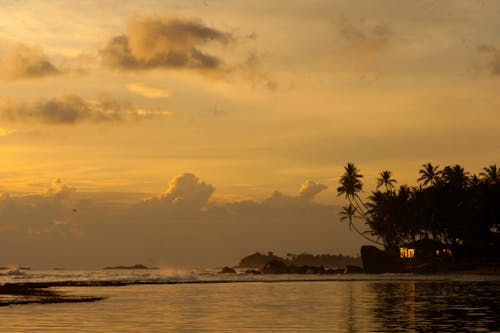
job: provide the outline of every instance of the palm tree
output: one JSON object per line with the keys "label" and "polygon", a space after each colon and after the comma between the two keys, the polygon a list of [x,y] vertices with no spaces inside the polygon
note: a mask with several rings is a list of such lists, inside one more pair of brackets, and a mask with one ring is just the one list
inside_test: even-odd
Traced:
{"label": "palm tree", "polygon": [[357,209],[351,204],[350,204],[347,206],[342,207],[342,211],[340,212],[341,216],[342,214],[341,221],[348,219],[349,223],[349,229],[351,232],[351,228],[353,224],[352,221]]}
{"label": "palm tree", "polygon": [[497,167],[496,164],[494,164],[487,167],[483,168],[483,172],[480,172],[480,177],[486,181],[486,182],[494,184],[499,184],[500,182],[500,171]]}
{"label": "palm tree", "polygon": [[470,185],[474,186],[478,186],[481,182],[481,178],[480,177],[479,178],[477,174],[473,174],[470,178],[469,181]]}
{"label": "palm tree", "polygon": [[362,191],[363,184],[360,178],[363,178],[363,175],[360,174],[358,168],[352,163],[348,162],[346,166],[344,167],[345,173],[341,176],[340,181],[341,186],[337,188],[338,195],[344,194],[348,200],[352,199],[356,196],[358,192]]}
{"label": "palm tree", "polygon": [[462,168],[460,165],[456,165],[452,167],[451,166],[447,166],[443,169],[442,173],[442,177],[444,181],[448,184],[458,187],[465,187],[469,182],[469,172],[466,172],[463,167]]}
{"label": "palm tree", "polygon": [[361,236],[367,240],[369,241],[383,246],[385,244],[376,241],[368,237],[356,227],[353,223],[353,218],[360,217],[356,216],[355,215],[355,214],[357,210],[352,204],[350,204],[347,206],[342,207],[342,211],[340,212],[341,216],[342,214],[341,221],[348,219],[349,223],[349,228],[350,232],[353,229]]}
{"label": "palm tree", "polygon": [[341,177],[339,181],[341,186],[337,187],[338,196],[344,195],[349,202],[349,206],[343,208],[342,214],[344,219],[348,217],[350,222],[349,226],[353,228],[360,236],[376,244],[383,245],[383,244],[369,238],[362,232],[358,230],[352,222],[352,218],[355,217],[356,210],[359,214],[359,217],[367,220],[366,204],[359,198],[358,193],[362,191],[364,185],[360,179],[364,177],[360,173],[358,168],[353,164],[355,163],[348,162],[344,168],[345,172]]}
{"label": "palm tree", "polygon": [[390,177],[392,177],[392,173],[388,170],[383,170],[385,171],[380,172],[379,176],[380,176],[377,180],[377,189],[383,186],[385,187],[386,191],[387,192],[391,191],[392,193],[395,189],[395,183],[397,183],[398,182],[394,179]]}
{"label": "palm tree", "polygon": [[422,175],[418,178],[417,182],[422,182],[424,186],[430,184],[431,186],[436,184],[439,179],[440,179],[441,171],[439,171],[439,166],[434,166],[430,163],[427,163],[422,165],[422,169],[419,170],[419,174]]}
{"label": "palm tree", "polygon": [[337,188],[338,196],[344,195],[350,204],[354,204],[357,208],[360,214],[363,216],[366,214],[364,204],[360,198],[359,199],[358,193],[362,191],[363,187],[363,184],[361,180],[364,176],[359,173],[359,169],[353,164],[355,163],[348,162],[344,168],[345,172],[341,177],[339,181],[341,186]]}

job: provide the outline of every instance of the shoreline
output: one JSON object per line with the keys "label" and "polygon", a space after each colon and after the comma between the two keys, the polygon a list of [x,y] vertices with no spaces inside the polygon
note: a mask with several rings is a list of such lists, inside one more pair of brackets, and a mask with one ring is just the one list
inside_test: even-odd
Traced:
{"label": "shoreline", "polygon": [[[12,305],[69,303],[84,303],[102,301],[107,297],[93,296],[69,295],[64,292],[59,292],[50,288],[71,287],[115,287],[139,285],[171,285],[206,284],[251,283],[300,283],[323,282],[353,282],[360,281],[383,282],[401,282],[405,281],[424,282],[437,282],[444,283],[449,281],[458,282],[476,282],[475,277],[486,277],[480,282],[500,282],[500,278],[496,279],[493,277],[500,277],[500,272],[496,270],[475,269],[457,272],[445,272],[438,274],[419,274],[411,273],[389,274],[370,274],[360,273],[329,275],[313,274],[307,274],[308,278],[304,278],[304,274],[262,274],[260,278],[246,279],[239,279],[235,277],[250,276],[246,274],[239,274],[231,278],[220,280],[167,280],[163,281],[153,280],[137,280],[131,281],[103,280],[36,282],[13,282],[0,285],[0,307]],[[465,281],[462,277],[468,277]]]}

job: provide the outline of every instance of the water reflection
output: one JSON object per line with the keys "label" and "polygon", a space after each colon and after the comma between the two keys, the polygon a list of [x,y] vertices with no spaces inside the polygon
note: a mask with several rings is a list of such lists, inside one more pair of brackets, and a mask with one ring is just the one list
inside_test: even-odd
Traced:
{"label": "water reflection", "polygon": [[373,318],[378,318],[379,332],[489,332],[496,331],[500,325],[499,315],[500,311],[500,295],[498,283],[490,282],[420,282],[407,281],[398,283],[374,283],[370,285],[374,292],[376,300],[373,305]]}
{"label": "water reflection", "polygon": [[403,280],[395,281],[365,280],[348,281],[298,282],[271,283],[267,282],[207,284],[161,285],[143,285],[119,287],[62,288],[63,291],[108,297],[105,301],[89,304],[30,305],[1,308],[0,326],[5,332],[62,331],[67,330],[83,332],[180,332],[343,332],[355,333],[372,332],[497,332],[500,325],[500,281],[421,281]]}

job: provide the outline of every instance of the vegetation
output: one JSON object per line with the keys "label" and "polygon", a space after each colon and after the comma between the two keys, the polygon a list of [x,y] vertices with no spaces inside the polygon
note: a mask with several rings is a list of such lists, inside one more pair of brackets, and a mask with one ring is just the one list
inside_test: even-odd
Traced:
{"label": "vegetation", "polygon": [[288,253],[285,258],[277,256],[272,252],[268,252],[268,255],[257,252],[253,254],[245,257],[239,263],[238,267],[260,269],[269,262],[277,260],[289,265],[302,266],[306,265],[311,266],[323,266],[326,268],[334,268],[343,267],[347,265],[361,265],[361,259],[358,257],[344,256],[341,254],[336,255],[324,254],[315,255],[306,253],[296,254]]}
{"label": "vegetation", "polygon": [[417,186],[402,185],[397,188],[391,172],[387,170],[381,172],[377,182],[377,187],[364,202],[359,195],[363,189],[362,176],[354,163],[348,163],[345,168],[345,172],[340,179],[340,185],[337,190],[338,194],[346,197],[347,204],[341,212],[342,220],[349,220],[349,228],[354,228],[353,219],[362,219],[371,230],[360,234],[367,239],[369,234],[388,251],[397,252],[400,246],[421,239],[432,239],[447,245],[456,256],[479,257],[499,257],[500,245],[500,171],[495,164],[485,168],[477,175],[467,172],[459,165],[447,166],[442,169],[429,163],[422,165],[419,175]]}

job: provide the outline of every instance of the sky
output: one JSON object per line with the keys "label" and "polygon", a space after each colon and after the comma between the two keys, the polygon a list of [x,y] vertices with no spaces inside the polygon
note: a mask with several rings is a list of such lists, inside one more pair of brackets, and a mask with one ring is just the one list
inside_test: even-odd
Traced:
{"label": "sky", "polygon": [[229,1],[225,0],[69,1],[0,0],[0,264],[16,264],[40,267],[98,267],[106,265],[139,263],[170,266],[203,266],[236,264],[242,256],[258,251],[358,254],[363,241],[339,220],[339,206],[345,202],[335,192],[345,163],[354,161],[364,176],[366,196],[375,188],[377,173],[388,168],[400,184],[415,185],[421,165],[429,162],[441,166],[459,163],[472,173],[497,162],[500,154],[500,97],[500,1],[466,0],[393,0]]}

